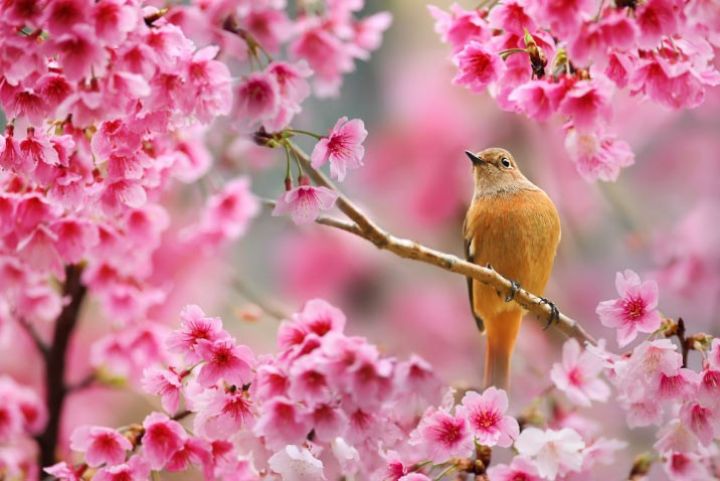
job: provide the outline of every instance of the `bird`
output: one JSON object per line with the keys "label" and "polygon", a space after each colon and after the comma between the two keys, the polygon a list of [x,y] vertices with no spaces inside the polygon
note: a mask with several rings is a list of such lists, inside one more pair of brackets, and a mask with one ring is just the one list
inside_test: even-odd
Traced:
{"label": "bird", "polygon": [[496,289],[468,277],[467,281],[471,310],[481,333],[485,333],[487,340],[484,371],[484,386],[508,389],[512,355],[525,311],[518,303],[510,302],[520,287],[540,297],[551,306],[553,313],[557,318],[557,308],[542,297],[550,276],[561,237],[560,219],[556,207],[548,195],[524,176],[511,153],[503,148],[492,147],[476,153],[464,151],[471,161],[474,180],[474,193],[464,221],[463,232],[466,259],[470,262],[493,269],[512,283],[513,288],[508,296],[502,297]]}

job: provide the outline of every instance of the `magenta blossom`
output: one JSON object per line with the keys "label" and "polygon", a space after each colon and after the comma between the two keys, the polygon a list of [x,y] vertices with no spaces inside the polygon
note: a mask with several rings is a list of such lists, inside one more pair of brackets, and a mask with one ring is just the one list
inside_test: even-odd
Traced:
{"label": "magenta blossom", "polygon": [[652,333],[661,326],[662,318],[656,309],[658,301],[658,287],[656,282],[651,280],[642,282],[637,274],[631,270],[626,270],[622,273],[616,273],[616,288],[621,298],[601,302],[597,307],[596,311],[603,325],[607,327],[618,329],[617,334],[617,340],[621,348],[634,340],[639,332]]}
{"label": "magenta blossom", "polygon": [[604,366],[604,361],[593,353],[589,351],[582,351],[580,345],[576,339],[570,339],[563,345],[563,357],[562,362],[553,365],[550,376],[555,386],[566,394],[573,403],[583,406],[591,406],[591,400],[603,402],[608,399],[610,392],[608,386],[599,378]]}
{"label": "magenta blossom", "polygon": [[202,386],[209,387],[222,379],[234,385],[241,386],[250,380],[255,357],[249,347],[236,344],[233,338],[226,338],[213,341],[201,340],[197,347],[200,355],[205,362],[202,367],[197,379]]}
{"label": "magenta blossom", "polygon": [[491,481],[541,481],[542,478],[539,475],[536,466],[527,458],[520,456],[516,456],[509,465],[501,464],[493,465],[487,470],[488,476]]}
{"label": "magenta blossom", "polygon": [[452,457],[459,456],[468,457],[473,451],[473,439],[467,423],[463,416],[458,415],[454,416],[443,410],[435,410],[424,416],[417,428],[412,434],[410,443],[421,446],[429,459],[435,462],[444,462]]}
{"label": "magenta blossom", "polygon": [[345,177],[347,169],[355,169],[361,166],[365,150],[362,144],[367,136],[363,121],[359,119],[350,120],[346,117],[342,117],[336,123],[328,135],[318,141],[313,150],[311,156],[312,166],[317,168],[329,161],[331,175],[341,182]]}
{"label": "magenta blossom", "polygon": [[465,86],[475,92],[483,92],[488,85],[501,77],[506,69],[505,64],[499,55],[488,50],[484,45],[477,41],[470,41],[462,51],[455,55],[454,59],[459,71],[453,81],[456,84]]}
{"label": "magenta blossom", "polygon": [[319,215],[320,210],[328,210],[333,207],[339,194],[330,189],[322,186],[317,187],[312,186],[307,183],[302,183],[301,185],[285,192],[280,196],[272,213],[273,216],[280,216],[289,213],[294,223],[299,225],[309,223],[315,221]]}
{"label": "magenta blossom", "polygon": [[155,470],[163,468],[166,464],[176,452],[183,448],[187,435],[183,427],[177,422],[170,419],[165,415],[160,413],[155,412],[147,416],[142,424],[145,431],[142,439],[142,443],[146,457],[151,467]]}
{"label": "magenta blossom", "polygon": [[519,435],[519,424],[513,417],[504,414],[508,407],[508,398],[505,391],[490,387],[481,394],[474,392],[467,392],[462,400],[462,404],[457,409],[457,414],[466,418],[470,429],[479,443],[489,446],[509,447]]}
{"label": "magenta blossom", "polygon": [[71,437],[71,447],[73,450],[85,453],[85,459],[88,465],[92,467],[96,467],[103,464],[114,465],[124,463],[126,452],[133,448],[129,440],[113,429],[96,426],[83,426],[75,430]]}

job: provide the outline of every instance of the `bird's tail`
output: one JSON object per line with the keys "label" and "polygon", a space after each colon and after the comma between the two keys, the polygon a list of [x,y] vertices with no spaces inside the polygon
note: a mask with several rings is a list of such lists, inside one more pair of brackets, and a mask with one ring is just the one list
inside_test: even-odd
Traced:
{"label": "bird's tail", "polygon": [[519,331],[523,311],[514,309],[505,311],[494,317],[490,322],[486,322],[487,336],[484,377],[484,387],[494,386],[506,390],[509,386],[509,380],[512,354]]}

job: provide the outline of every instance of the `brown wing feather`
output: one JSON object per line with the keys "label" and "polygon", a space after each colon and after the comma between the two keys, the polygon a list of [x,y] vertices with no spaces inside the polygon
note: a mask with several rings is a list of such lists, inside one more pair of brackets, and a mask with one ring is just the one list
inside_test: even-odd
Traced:
{"label": "brown wing feather", "polygon": [[[474,299],[473,278],[467,277],[468,292],[471,312],[476,322],[478,328],[481,333],[485,332],[485,327],[483,319],[475,313],[474,304]],[[474,262],[474,259],[471,253],[471,245],[472,239],[467,237],[467,233],[464,224],[463,228],[464,238],[464,251],[467,262]]]}

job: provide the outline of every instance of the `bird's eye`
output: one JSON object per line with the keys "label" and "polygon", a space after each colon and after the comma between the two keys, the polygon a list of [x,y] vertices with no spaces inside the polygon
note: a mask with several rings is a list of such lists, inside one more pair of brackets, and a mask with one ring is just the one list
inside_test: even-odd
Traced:
{"label": "bird's eye", "polygon": [[505,157],[502,157],[501,159],[501,163],[503,167],[508,169],[512,167],[512,165],[509,159]]}

